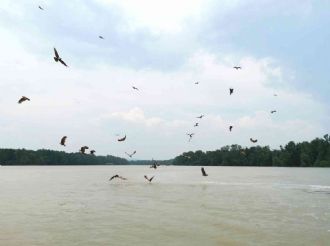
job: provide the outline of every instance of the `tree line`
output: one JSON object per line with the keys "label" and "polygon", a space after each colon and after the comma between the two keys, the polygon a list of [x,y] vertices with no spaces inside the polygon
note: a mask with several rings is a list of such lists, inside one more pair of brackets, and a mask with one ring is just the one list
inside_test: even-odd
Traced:
{"label": "tree line", "polygon": [[271,150],[269,146],[257,146],[248,148],[244,148],[239,145],[226,146],[214,151],[208,151],[204,152],[200,150],[193,152],[186,152],[176,157],[173,161],[172,165],[192,165],[205,166],[209,165],[220,166],[275,166],[298,167],[330,167],[330,137],[327,133],[323,138],[317,138],[309,142],[303,141],[305,142],[297,143],[291,141],[284,146],[280,146],[280,149],[276,150]]}
{"label": "tree line", "polygon": [[111,155],[103,156],[96,156],[88,154],[74,153],[67,153],[63,151],[58,151],[42,149],[37,151],[22,149],[0,149],[0,165],[104,165],[108,164],[117,165],[126,165],[130,163],[126,159],[117,157]]}

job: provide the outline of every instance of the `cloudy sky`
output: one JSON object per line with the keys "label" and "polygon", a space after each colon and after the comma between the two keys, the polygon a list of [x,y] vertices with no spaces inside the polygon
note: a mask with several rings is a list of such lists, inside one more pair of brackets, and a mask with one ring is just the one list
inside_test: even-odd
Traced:
{"label": "cloudy sky", "polygon": [[[130,152],[137,150],[136,159],[168,159],[189,150],[213,150],[229,144],[251,145],[249,137],[257,138],[259,144],[277,148],[291,140],[298,141],[310,140],[330,132],[330,83],[329,79],[330,31],[329,1],[311,1],[299,0],[285,1],[265,0],[261,1],[237,0],[158,0],[59,0],[21,1],[2,0],[0,4],[0,148],[52,149],[74,152],[84,145],[94,148],[98,154],[110,154],[125,157],[125,151]],[[53,61],[53,46],[57,49],[69,68]],[[68,136],[67,147],[63,148],[58,144],[63,134]],[[23,94],[32,100],[21,105],[16,102]],[[128,139],[120,144],[115,139],[126,134]],[[188,143],[187,132],[195,132],[194,138]],[[229,97],[229,86],[236,90],[233,95]],[[235,71],[233,67],[239,64],[243,70]],[[195,118],[201,114],[206,114],[202,121]],[[193,128],[194,122],[201,122],[199,127]],[[229,125],[234,125],[233,132],[228,131]],[[140,91],[133,90],[132,86],[138,87]],[[104,40],[98,39],[99,34],[103,36]],[[276,109],[277,114],[269,114]],[[45,11],[38,9],[39,4]]]}

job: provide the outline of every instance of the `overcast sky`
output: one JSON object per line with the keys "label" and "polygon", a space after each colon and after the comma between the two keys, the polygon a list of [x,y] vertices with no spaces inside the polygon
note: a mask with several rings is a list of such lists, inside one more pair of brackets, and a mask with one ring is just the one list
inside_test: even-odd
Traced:
{"label": "overcast sky", "polygon": [[[225,145],[236,144],[251,146],[250,137],[258,139],[258,144],[277,148],[291,140],[303,141],[322,136],[330,131],[330,84],[329,77],[330,1],[284,1],[266,0],[262,1],[170,0],[163,1],[151,0],[73,0],[69,1],[61,0],[20,1],[2,0],[0,4],[0,148],[50,149],[77,152],[81,146],[86,145],[96,150],[99,155],[109,154],[125,157],[125,151],[130,152],[137,150],[136,159],[168,159],[189,150],[214,150]],[[53,47],[56,47],[69,69],[53,60]],[[60,137],[68,135],[66,148],[59,145]],[[32,100],[18,105],[17,100],[24,95]],[[126,142],[117,143],[117,138],[127,134]],[[185,133],[196,133],[190,143]],[[229,96],[229,87],[235,88],[234,94]],[[202,120],[195,119],[201,114],[206,114]],[[243,70],[232,69],[236,65],[240,65]],[[233,131],[229,133],[228,126],[233,125]],[[277,110],[276,114],[270,114],[270,110]],[[132,86],[138,87],[139,91],[132,90]],[[103,36],[105,40],[98,39],[99,34]],[[45,11],[39,10],[38,5],[43,7]],[[199,121],[199,127],[192,126]]]}

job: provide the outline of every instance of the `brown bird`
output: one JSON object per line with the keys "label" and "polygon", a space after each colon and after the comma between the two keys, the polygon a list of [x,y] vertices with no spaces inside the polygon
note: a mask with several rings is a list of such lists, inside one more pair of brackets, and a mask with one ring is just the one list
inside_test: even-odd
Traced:
{"label": "brown bird", "polygon": [[94,155],[96,151],[95,150],[91,150],[90,153],[92,155]]}
{"label": "brown bird", "polygon": [[275,110],[272,110],[271,113],[272,114],[278,111]]}
{"label": "brown bird", "polygon": [[152,179],[153,181],[154,176],[149,179],[145,174],[144,177],[147,181],[148,180],[151,184]]}
{"label": "brown bird", "polygon": [[63,136],[60,142],[60,144],[63,146],[67,146],[65,144],[67,137],[68,136]]}
{"label": "brown bird", "polygon": [[100,39],[104,39],[104,37],[103,36],[99,36]]}
{"label": "brown bird", "polygon": [[233,88],[229,88],[230,95],[233,94],[234,90]]}
{"label": "brown bird", "polygon": [[203,176],[208,176],[208,175],[205,171],[204,167],[202,167],[201,170]]}
{"label": "brown bird", "polygon": [[54,48],[54,52],[55,54],[54,59],[57,63],[59,61],[61,63],[65,66],[68,67],[67,65],[62,59],[59,55],[56,49],[57,48]]}
{"label": "brown bird", "polygon": [[40,6],[37,7],[41,10],[45,10]]}
{"label": "brown bird", "polygon": [[233,68],[237,70],[239,69],[243,69],[239,66],[234,66]]}
{"label": "brown bird", "polygon": [[114,178],[118,178],[123,180],[127,180],[127,178],[125,178],[121,176],[120,176],[117,174],[113,176],[108,180],[110,181],[114,179]]}
{"label": "brown bird", "polygon": [[131,159],[133,155],[137,153],[136,152],[135,150],[132,154],[130,154],[126,152],[125,151],[126,156],[127,154]]}
{"label": "brown bird", "polygon": [[86,149],[90,149],[89,148],[88,146],[83,146],[82,148],[81,146],[80,152],[83,154],[85,154]]}
{"label": "brown bird", "polygon": [[19,99],[18,103],[20,104],[24,102],[25,101],[30,101],[30,99],[24,96],[23,96]]}
{"label": "brown bird", "polygon": [[232,131],[233,127],[234,126],[229,126],[229,130]]}
{"label": "brown bird", "polygon": [[127,140],[126,139],[126,135],[122,138],[118,139],[119,142]]}
{"label": "brown bird", "polygon": [[201,119],[205,116],[203,115],[199,115],[201,116],[195,117]]}
{"label": "brown bird", "polygon": [[250,141],[254,143],[255,143],[259,140],[255,139],[255,140],[251,138],[250,137]]}

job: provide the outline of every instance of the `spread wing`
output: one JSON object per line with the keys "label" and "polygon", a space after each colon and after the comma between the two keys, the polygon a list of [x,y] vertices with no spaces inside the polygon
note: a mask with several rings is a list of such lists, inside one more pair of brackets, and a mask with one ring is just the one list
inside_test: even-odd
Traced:
{"label": "spread wing", "polygon": [[65,136],[63,137],[62,138],[60,144],[65,146],[65,142],[67,137]]}
{"label": "spread wing", "polygon": [[59,55],[55,47],[54,49],[55,57],[58,58],[59,58]]}
{"label": "spread wing", "polygon": [[66,63],[61,59],[58,60],[65,66],[68,67]]}
{"label": "spread wing", "polygon": [[154,176],[150,178],[149,181],[150,182],[153,180]]}

